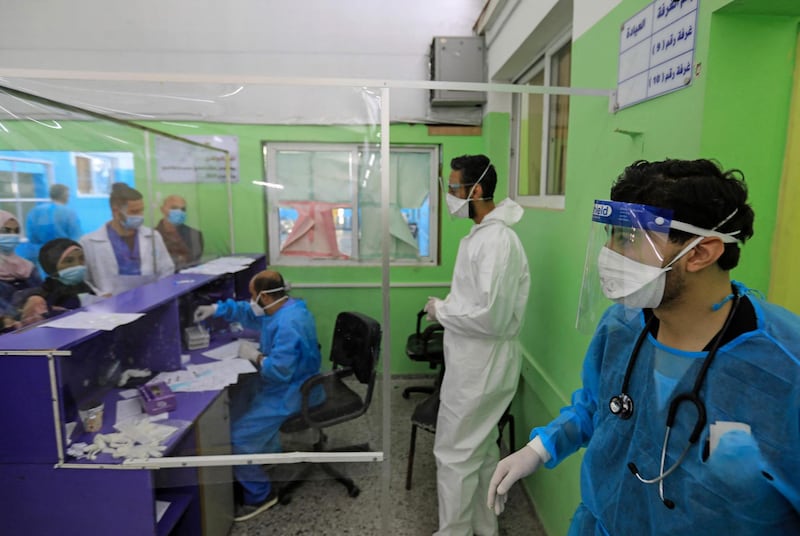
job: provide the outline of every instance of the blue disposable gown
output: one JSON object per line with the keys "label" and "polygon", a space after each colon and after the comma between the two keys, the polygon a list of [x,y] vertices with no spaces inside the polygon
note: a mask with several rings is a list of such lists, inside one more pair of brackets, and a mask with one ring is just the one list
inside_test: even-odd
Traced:
{"label": "blue disposable gown", "polygon": [[[234,415],[231,429],[233,453],[241,454],[280,452],[279,429],[287,417],[301,411],[301,386],[306,380],[320,371],[321,360],[314,319],[302,300],[290,298],[272,315],[257,317],[253,314],[249,302],[228,300],[218,303],[215,315],[230,321],[237,321],[250,328],[260,328],[260,350],[265,357],[260,368],[256,391],[246,410],[240,415]],[[244,489],[245,503],[254,504],[264,501],[272,487],[259,465],[235,466],[234,473]],[[318,390],[312,400],[312,405],[320,403],[325,399],[322,390]]]}
{"label": "blue disposable gown", "polygon": [[28,259],[41,269],[38,263],[38,252],[44,244],[56,238],[67,238],[78,241],[83,234],[80,222],[76,212],[64,205],[53,202],[48,202],[37,205],[29,212],[26,219],[25,233],[29,242],[21,244],[18,250],[18,254]]}
{"label": "blue disposable gown", "polygon": [[[678,469],[664,479],[664,496],[676,504],[671,511],[659,500],[658,484],[644,485],[628,470],[627,463],[634,462],[645,479],[658,476],[668,408],[673,395],[691,391],[706,352],[685,352],[664,346],[649,335],[641,348],[627,389],[634,402],[634,415],[627,421],[611,414],[608,405],[610,398],[620,393],[627,364],[636,340],[644,325],[643,313],[631,318],[619,304],[611,307],[602,318],[584,359],[583,387],[573,393],[572,401],[551,424],[531,431],[531,438],[539,435],[552,458],[545,466],[553,467],[581,447],[586,447],[581,472],[582,501],[573,519],[570,534],[590,535],[705,534],[800,534],[800,336],[800,318],[782,308],[748,295],[756,311],[757,329],[740,335],[720,347],[699,394],[707,410],[707,423],[698,442],[692,446]],[[687,444],[697,415],[692,404],[683,403],[670,435],[665,468],[671,467]],[[713,453],[704,461],[703,450],[709,438],[709,425],[722,420],[750,424],[751,435],[737,431],[725,435]]]}

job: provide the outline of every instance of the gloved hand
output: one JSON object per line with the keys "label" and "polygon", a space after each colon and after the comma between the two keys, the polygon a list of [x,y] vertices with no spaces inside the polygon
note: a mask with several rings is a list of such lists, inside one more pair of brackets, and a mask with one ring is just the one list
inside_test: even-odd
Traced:
{"label": "gloved hand", "polygon": [[216,304],[211,305],[204,305],[200,306],[195,310],[193,318],[195,323],[200,322],[212,316],[216,311]]}
{"label": "gloved hand", "polygon": [[423,309],[427,314],[426,319],[431,322],[437,322],[436,311],[437,302],[441,300],[435,297],[429,297],[427,302]]}
{"label": "gloved hand", "polygon": [[547,452],[542,445],[540,437],[538,436],[527,445],[503,459],[498,463],[490,482],[487,500],[487,506],[498,515],[503,512],[507,499],[507,493],[515,482],[535,472],[542,463],[547,462],[539,452]]}
{"label": "gloved hand", "polygon": [[255,366],[259,366],[259,359],[262,355],[257,344],[250,341],[244,340],[240,340],[239,348],[238,353],[238,357],[251,361]]}

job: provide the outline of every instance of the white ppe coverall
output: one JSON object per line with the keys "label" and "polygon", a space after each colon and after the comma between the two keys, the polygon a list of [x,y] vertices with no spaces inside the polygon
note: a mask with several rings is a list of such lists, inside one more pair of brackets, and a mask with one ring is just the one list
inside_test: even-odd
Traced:
{"label": "white ppe coverall", "polygon": [[442,382],[434,450],[437,466],[437,480],[439,507],[439,535],[492,535],[498,532],[496,515],[485,505],[489,482],[499,458],[497,443],[497,423],[515,395],[521,367],[521,350],[517,337],[522,325],[530,284],[528,261],[519,239],[509,226],[519,222],[524,210],[512,200],[504,199],[460,241],[450,292],[446,298],[435,302],[436,319],[444,326],[445,375]]}

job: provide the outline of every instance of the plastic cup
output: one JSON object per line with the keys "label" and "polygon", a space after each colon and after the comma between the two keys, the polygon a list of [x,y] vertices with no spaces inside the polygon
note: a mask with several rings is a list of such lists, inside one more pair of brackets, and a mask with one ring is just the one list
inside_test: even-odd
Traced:
{"label": "plastic cup", "polygon": [[93,401],[80,406],[78,411],[84,430],[89,433],[97,432],[102,428],[103,422],[103,414],[104,406],[103,402]]}

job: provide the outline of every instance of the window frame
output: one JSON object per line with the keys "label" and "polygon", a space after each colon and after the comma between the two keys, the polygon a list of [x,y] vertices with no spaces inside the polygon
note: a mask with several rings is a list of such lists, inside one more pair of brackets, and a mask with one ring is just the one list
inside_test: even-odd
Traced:
{"label": "window frame", "polygon": [[[357,176],[361,154],[367,147],[380,156],[380,144],[359,142],[275,142],[265,141],[261,143],[264,162],[264,181],[268,184],[275,184],[277,175],[275,154],[279,151],[341,151],[350,153],[350,165],[352,212],[353,255],[347,259],[336,259],[281,255],[280,250],[280,226],[279,205],[270,198],[270,191],[274,188],[264,187],[263,197],[266,208],[264,225],[268,258],[268,263],[283,266],[381,266],[381,259],[360,260],[358,253],[361,229],[358,207],[359,196]],[[390,259],[390,266],[435,266],[439,265],[440,187],[439,177],[441,168],[441,146],[437,144],[390,144],[390,153],[403,152],[430,152],[429,205],[429,230],[428,255],[414,259]]]}
{"label": "window frame", "polygon": [[[30,206],[29,210],[36,206],[38,203],[51,201],[49,197],[37,198],[39,197],[21,197],[19,193],[19,181],[20,171],[15,168],[9,171],[14,181],[15,197],[4,197],[0,198],[0,202],[7,203],[13,203],[15,207],[14,214],[20,226],[20,233],[23,238],[23,241],[27,240],[27,230],[25,229],[27,218],[27,213],[23,214],[25,206]],[[28,164],[41,165],[45,169],[48,188],[55,183],[55,175],[54,166],[51,161],[35,159],[0,156],[0,160],[13,163],[18,162]]]}
{"label": "window frame", "polygon": [[[550,143],[549,138],[552,95],[546,93],[542,94],[541,159],[539,174],[539,195],[519,195],[521,148],[523,98],[527,97],[529,93],[515,93],[512,99],[511,116],[512,140],[509,188],[509,196],[524,207],[564,210],[567,184],[565,184],[565,194],[547,194],[547,184],[551,163],[549,155],[550,151]],[[572,42],[572,32],[571,27],[565,30],[545,47],[544,51],[514,79],[513,84],[525,85],[540,73],[544,72],[544,87],[550,87],[552,75],[552,59],[566,45]]]}
{"label": "window frame", "polygon": [[[120,168],[117,152],[87,152],[73,151],[70,155],[72,165],[76,175],[75,197],[80,198],[109,198],[111,191],[111,184],[120,179],[116,179],[116,170]],[[82,159],[89,160],[90,167],[94,159],[106,161],[110,165],[111,176],[109,180],[109,191],[106,193],[95,191],[95,183],[93,173],[90,172],[90,178],[93,192],[87,193],[81,192],[80,185],[81,178],[78,163],[78,159]]]}

